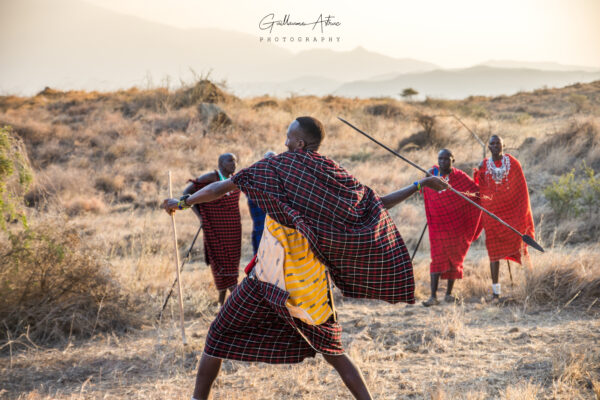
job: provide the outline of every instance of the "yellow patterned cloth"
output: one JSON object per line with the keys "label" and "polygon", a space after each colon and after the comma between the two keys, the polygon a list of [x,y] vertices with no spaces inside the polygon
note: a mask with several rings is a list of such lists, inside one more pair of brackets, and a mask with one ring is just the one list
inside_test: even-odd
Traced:
{"label": "yellow patterned cloth", "polygon": [[267,214],[265,221],[265,229],[259,246],[254,273],[258,279],[275,285],[290,293],[286,305],[291,315],[311,325],[318,325],[328,320],[334,314],[329,301],[329,292],[326,268],[315,256],[310,247],[307,240],[295,229],[286,227],[278,223]]}

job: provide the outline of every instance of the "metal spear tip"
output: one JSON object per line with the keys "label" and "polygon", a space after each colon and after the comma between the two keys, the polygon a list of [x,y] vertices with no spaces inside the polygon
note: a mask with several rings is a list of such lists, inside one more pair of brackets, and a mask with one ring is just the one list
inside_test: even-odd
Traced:
{"label": "metal spear tip", "polygon": [[531,236],[524,234],[526,235],[522,235],[522,238],[525,243],[532,247],[541,252],[544,252],[544,250]]}

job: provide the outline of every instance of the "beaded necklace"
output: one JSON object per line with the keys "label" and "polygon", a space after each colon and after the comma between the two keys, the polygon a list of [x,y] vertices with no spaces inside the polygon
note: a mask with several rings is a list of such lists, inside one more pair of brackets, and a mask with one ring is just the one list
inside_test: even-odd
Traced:
{"label": "beaded necklace", "polygon": [[[217,171],[219,176],[219,181],[223,181],[227,179],[221,172],[219,168]],[[227,192],[226,195],[229,196],[231,192]]]}
{"label": "beaded necklace", "polygon": [[505,153],[502,158],[501,166],[497,168],[491,156],[487,161],[487,169],[486,173],[491,175],[492,178],[496,184],[501,184],[503,180],[507,177],[510,169],[510,161],[509,157]]}

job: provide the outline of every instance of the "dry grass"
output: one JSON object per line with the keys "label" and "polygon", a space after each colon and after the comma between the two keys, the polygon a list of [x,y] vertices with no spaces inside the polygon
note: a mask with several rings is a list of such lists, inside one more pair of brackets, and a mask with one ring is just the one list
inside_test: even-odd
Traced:
{"label": "dry grass", "polygon": [[[600,306],[571,305],[563,311],[514,302],[501,307],[479,302],[445,305],[431,309],[420,306],[390,305],[378,302],[343,299],[339,308],[344,347],[362,370],[375,397],[385,399],[535,399],[539,398],[586,399],[596,396],[600,374],[600,353],[597,347]],[[198,311],[187,315],[186,329],[190,343],[183,351],[180,344],[176,307],[171,308],[172,317],[167,316],[161,324],[153,323],[130,335],[98,334],[90,341],[77,341],[68,346],[55,349],[32,349],[15,353],[0,369],[1,383],[7,398],[34,399],[122,398],[141,397],[152,399],[188,398],[193,386],[195,372],[208,326],[217,310],[216,299],[207,268],[195,262],[183,275],[187,290],[195,292],[187,297],[186,309]],[[350,398],[337,375],[320,356],[298,365],[270,366],[225,361],[214,389],[214,399]],[[192,302],[192,297],[204,297],[205,303]],[[37,365],[45,365],[42,373],[33,373]],[[151,281],[161,274],[140,278]],[[517,281],[515,294],[525,282]],[[161,278],[172,276],[166,268]],[[150,302],[156,309],[160,303]]]}
{"label": "dry grass", "polygon": [[[465,278],[454,285],[460,303],[431,308],[342,299],[339,308],[345,348],[363,371],[376,399],[475,399],[594,398],[600,390],[598,339],[600,303],[597,234],[590,232],[577,238],[567,231],[590,231],[592,224],[584,219],[558,220],[550,216],[543,188],[584,158],[592,166],[600,159],[597,101],[600,97],[600,82],[496,98],[471,98],[460,101],[434,100],[409,104],[391,99],[348,99],[335,96],[237,99],[203,80],[176,91],[164,88],[103,93],[45,91],[32,98],[0,97],[0,124],[11,124],[24,141],[37,177],[29,196],[31,221],[47,215],[70,215],[59,224],[85,244],[72,253],[72,266],[80,265],[81,282],[107,288],[114,304],[88,290],[92,300],[62,301],[66,311],[45,317],[58,325],[50,330],[60,344],[45,348],[32,330],[0,355],[0,396],[13,399],[146,398],[189,398],[207,329],[217,310],[216,293],[199,244],[183,274],[186,327],[191,343],[185,350],[179,346],[176,302],[171,302],[161,323],[155,319],[174,277],[169,218],[156,207],[166,195],[167,170],[172,170],[175,192],[185,187],[187,180],[215,167],[218,153],[235,152],[243,167],[262,157],[266,150],[283,151],[285,128],[296,115],[314,115],[324,123],[328,136],[321,150],[381,194],[409,184],[420,174],[339,123],[337,116],[342,116],[393,147],[424,130],[418,115],[435,116],[435,145],[425,142],[406,150],[412,160],[426,167],[435,163],[439,145],[453,149],[459,167],[467,171],[481,160],[481,147],[455,119],[443,115],[455,114],[485,140],[494,132],[503,135],[509,152],[520,158],[527,176],[538,234],[548,251],[545,255],[532,254],[533,270],[513,265],[513,284],[503,266],[500,278],[508,301],[497,307],[485,302],[490,290],[489,265],[482,240],[474,243],[465,263]],[[215,387],[214,399],[350,398],[334,371],[319,357],[296,366],[273,366],[226,362]],[[425,220],[422,201],[416,196],[390,212],[412,253]],[[414,262],[419,299],[429,297],[428,243],[427,234]],[[199,224],[192,214],[177,213],[180,252],[185,252]],[[142,321],[110,319],[125,292],[131,305],[143,301]],[[249,261],[251,220],[244,199],[241,203],[243,231],[242,265]],[[217,126],[205,113],[221,109],[231,122]],[[47,264],[42,252],[34,258],[41,268]],[[69,324],[81,321],[81,333],[72,331]],[[95,260],[90,259],[82,247],[95,249]],[[573,94],[587,97],[589,104],[574,98]],[[587,111],[575,108],[576,103],[590,106]],[[84,311],[74,305],[90,304]],[[14,312],[23,319],[27,313]]]}
{"label": "dry grass", "polygon": [[[63,219],[45,219],[27,229],[11,234],[10,241],[3,237],[3,250],[0,254],[2,290],[0,298],[0,318],[2,349],[11,351],[21,345],[44,344],[68,341],[75,337],[88,337],[99,331],[123,331],[127,328],[136,326],[140,320],[129,303],[124,297],[119,285],[97,251],[84,243],[80,235],[74,229],[65,229]],[[14,340],[23,336],[26,340]]]}

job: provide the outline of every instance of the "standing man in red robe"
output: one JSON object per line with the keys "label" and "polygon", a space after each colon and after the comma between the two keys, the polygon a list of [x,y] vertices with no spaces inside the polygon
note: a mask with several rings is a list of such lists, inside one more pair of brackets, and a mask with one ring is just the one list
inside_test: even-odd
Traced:
{"label": "standing man in red robe", "polygon": [[[489,141],[488,147],[493,157],[483,160],[475,174],[475,181],[479,186],[482,206],[516,229],[521,233],[534,237],[534,227],[527,184],[523,172],[521,165],[515,157],[503,153],[503,139],[497,135],[492,135]],[[486,242],[489,257],[492,282],[492,300],[497,300],[501,294],[501,287],[499,281],[499,264],[502,259],[510,260],[520,263],[523,256],[528,256],[527,247],[520,237],[506,227],[485,214],[482,217],[482,223],[485,230]]]}
{"label": "standing man in red robe", "polygon": [[[238,283],[240,256],[241,258],[241,220],[239,207],[240,191],[236,189],[229,192],[219,199],[209,202],[195,205],[192,209],[201,222],[204,234],[204,240],[205,260],[211,267],[215,285],[219,293],[218,298],[219,304],[223,305],[227,290],[232,291]],[[236,169],[237,158],[234,154],[226,153],[218,157],[218,169],[203,175],[194,180],[184,191],[184,195],[190,195],[214,182],[223,181],[231,177]]]}
{"label": "standing man in red robe", "polygon": [[[431,260],[430,268],[431,286],[431,297],[422,304],[427,307],[439,304],[437,297],[439,278],[448,280],[446,294],[444,300],[448,302],[455,302],[455,297],[451,294],[455,280],[463,278],[463,262],[471,244],[479,235],[481,228],[478,229],[481,216],[481,211],[461,198],[450,190],[436,191],[424,187],[423,194],[429,231]],[[455,158],[449,149],[442,149],[438,154],[438,166],[434,166],[432,173],[439,171],[439,176],[455,189],[477,201],[479,189],[475,183],[465,172],[452,167]]]}

